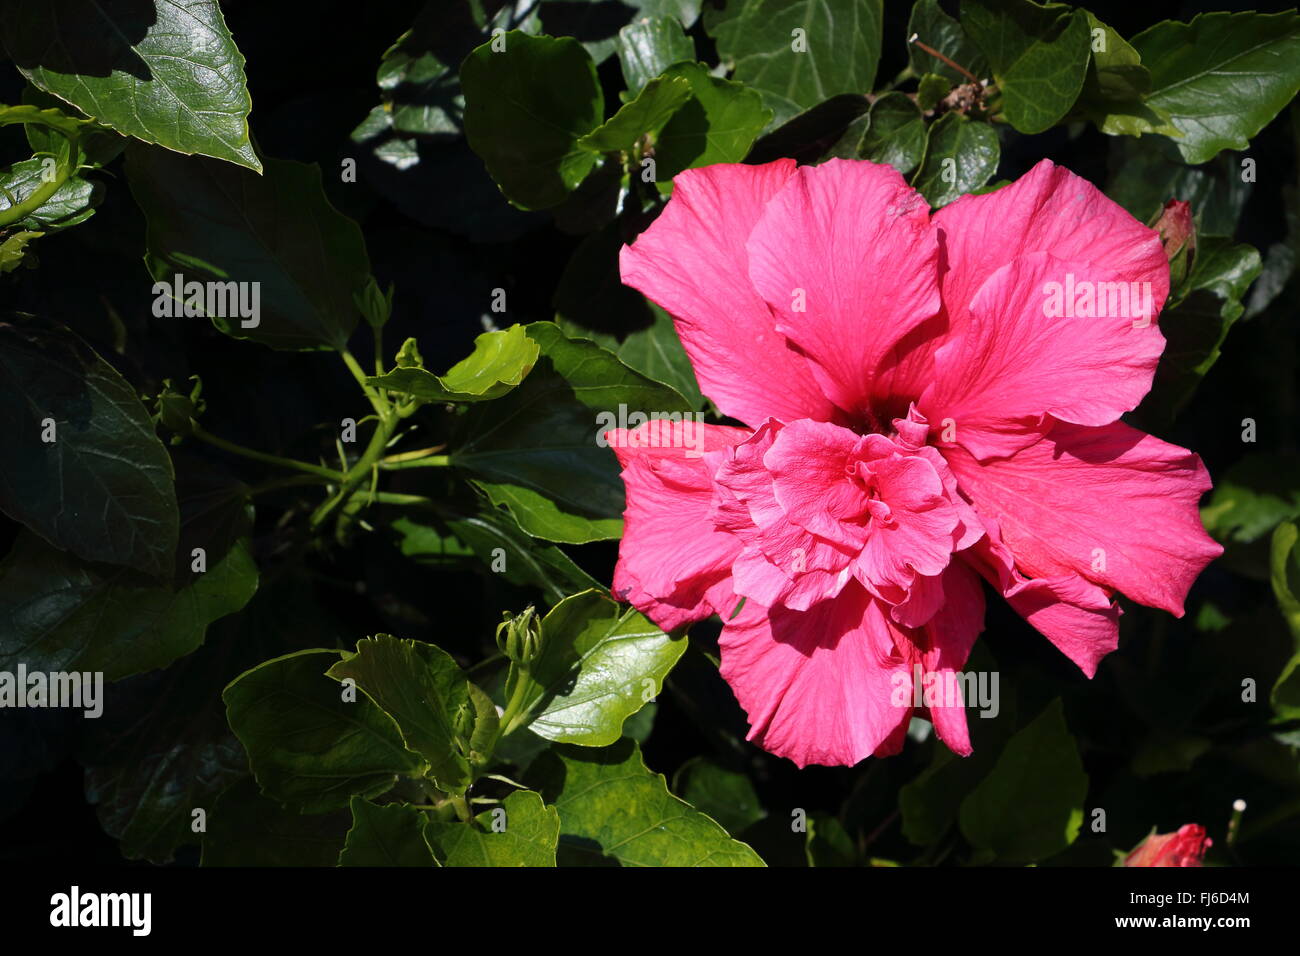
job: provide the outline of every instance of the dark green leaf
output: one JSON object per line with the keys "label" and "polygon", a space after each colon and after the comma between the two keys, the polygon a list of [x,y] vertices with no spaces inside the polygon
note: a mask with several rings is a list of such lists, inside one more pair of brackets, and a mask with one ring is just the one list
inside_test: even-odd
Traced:
{"label": "dark green leaf", "polygon": [[1040,5],[1029,0],[963,0],[961,10],[962,26],[988,59],[1001,94],[1003,112],[1010,124],[1023,133],[1039,133],[1053,126],[1069,112],[1081,92],[1090,58],[1090,32],[1086,12],[1055,3]]}
{"label": "dark green leaf", "polygon": [[172,464],[133,388],[108,363],[71,334],[0,323],[0,429],[12,444],[0,465],[0,508],[57,546],[87,560],[125,565],[157,577],[169,576],[178,538],[179,523]]}
{"label": "dark green leaf", "polygon": [[249,141],[248,117],[252,104],[245,84],[244,59],[233,40],[216,0],[192,0],[184,5],[158,0],[87,4],[79,0],[11,0],[0,17],[0,30],[10,57],[30,82],[70,103],[87,115],[128,135],[186,154],[204,154],[260,171],[262,167]]}
{"label": "dark green leaf", "polygon": [[659,182],[665,182],[682,170],[720,163],[734,163],[743,160],[760,132],[771,121],[771,111],[764,106],[760,95],[742,84],[711,76],[706,67],[698,63],[680,63],[665,71],[665,77],[683,77],[691,83],[693,98],[677,110],[658,135],[655,148],[656,176]]}
{"label": "dark green leaf", "polygon": [[657,134],[672,117],[692,97],[692,86],[686,78],[679,77],[658,77],[650,80],[632,101],[624,105],[611,119],[579,140],[580,146],[598,152],[615,152],[629,150],[646,134]]}
{"label": "dark green leaf", "polygon": [[729,0],[724,10],[710,10],[705,15],[706,29],[716,40],[721,58],[733,66],[733,78],[761,92],[765,104],[773,110],[777,125],[839,93],[867,94],[872,90],[880,57],[883,13],[881,0]]}
{"label": "dark green leaf", "polygon": [[465,131],[470,144],[508,199],[520,208],[537,209],[556,205],[578,186],[595,165],[595,155],[578,145],[578,140],[600,124],[603,114],[603,97],[589,53],[572,37],[529,36],[515,30],[498,37],[506,44],[504,52],[493,52],[491,40],[467,56],[460,73],[465,99]]}
{"label": "dark green leaf", "polygon": [[1224,473],[1215,475],[1215,486],[1202,511],[1202,520],[1208,532],[1221,542],[1251,543],[1272,532],[1280,522],[1300,517],[1300,490],[1293,478],[1300,473],[1300,455],[1259,453],[1245,456]]}
{"label": "dark green leaf", "polygon": [[229,684],[223,694],[230,725],[248,752],[250,767],[264,793],[288,807],[311,814],[347,806],[352,796],[373,797],[390,790],[400,775],[422,775],[427,766],[418,755],[407,750],[397,724],[362,691],[342,685],[325,675],[328,667],[339,659],[339,652],[311,649],[275,658],[249,670]]}
{"label": "dark green leaf", "polygon": [[338,858],[338,866],[394,867],[433,867],[439,865],[427,840],[426,831],[427,814],[407,805],[397,804],[377,805],[354,795],[350,803],[353,824],[347,834],[345,845]]}
{"label": "dark green leaf", "polygon": [[495,505],[505,505],[525,532],[554,541],[583,543],[619,535],[624,493],[614,453],[596,442],[610,422],[616,422],[620,406],[645,412],[684,413],[690,409],[678,394],[631,371],[613,355],[591,342],[568,339],[554,323],[535,323],[527,327],[529,337],[539,343],[541,355],[533,371],[520,387],[501,399],[472,406],[462,422],[466,439],[452,455],[452,463],[470,473]]}
{"label": "dark green leaf", "polygon": [[690,805],[713,818],[730,833],[737,834],[767,816],[750,780],[746,775],[725,769],[706,757],[694,757],[681,766],[674,777],[673,788]]}
{"label": "dark green leaf", "polygon": [[546,806],[538,794],[531,791],[516,791],[506,798],[500,807],[480,813],[472,824],[432,821],[426,826],[430,841],[443,865],[453,867],[552,867],[556,865],[556,848],[561,822],[555,808]]}
{"label": "dark green leaf", "polygon": [[638,19],[620,30],[618,51],[626,86],[631,94],[635,94],[670,66],[682,61],[694,61],[696,57],[694,41],[683,32],[680,21],[674,18],[659,17],[651,19]]}
{"label": "dark green leaf", "polygon": [[557,745],[532,764],[528,776],[560,814],[559,865],[763,867],[764,863],[749,846],[731,838],[719,824],[671,794],[662,775],[649,771],[634,740],[624,739],[611,747],[596,749]]}
{"label": "dark green leaf", "polygon": [[469,783],[469,765],[458,744],[453,719],[456,712],[469,704],[467,681],[464,672],[448,654],[432,644],[398,639],[388,634],[358,641],[356,653],[347,653],[326,672],[338,681],[350,678],[396,722],[408,749],[422,755],[429,764],[429,774],[441,789],[461,793]]}
{"label": "dark green leaf", "polygon": [[921,114],[915,103],[903,93],[891,92],[880,97],[873,105],[870,112],[853,122],[831,152],[831,156],[849,159],[865,159],[892,166],[905,176],[920,164],[924,155],[927,136],[927,130]]}
{"label": "dark green leaf", "polygon": [[301,814],[283,807],[259,794],[256,783],[249,779],[233,786],[222,795],[209,815],[207,831],[204,835],[201,865],[205,867],[248,867],[253,866],[324,867],[336,865],[349,828],[351,817],[347,811],[316,814]]}
{"label": "dark green leaf", "polygon": [[1151,90],[1146,102],[1149,107],[1167,113],[1182,136],[1176,141],[1185,163],[1202,164],[1223,149],[1247,149],[1250,140],[1300,92],[1300,18],[1294,11],[1266,14],[1253,12],[1200,14],[1189,23],[1163,20],[1133,38],[1132,43],[1151,75]]}
{"label": "dark green leaf", "polygon": [[[981,80],[988,77],[988,63],[957,20],[945,13],[937,0],[917,0],[912,9],[907,29],[908,38],[914,37],[930,49],[937,51]],[[970,78],[938,58],[931,55],[909,40],[908,48],[909,62],[914,73],[921,75],[929,73],[942,76],[954,83],[969,83]]]}
{"label": "dark green leaf", "polygon": [[325,198],[318,167],[282,160],[268,160],[264,177],[209,160],[179,157],[160,150],[134,146],[128,150],[126,166],[132,192],[148,220],[146,263],[155,280],[172,287],[176,274],[188,281],[240,283],[248,296],[256,295],[257,317],[243,318],[227,297],[223,315],[211,315],[215,325],[228,334],[282,349],[344,348],[359,319],[354,299],[370,279],[370,264],[362,234],[356,223],[339,213]]}
{"label": "dark green leaf", "polygon": [[986,184],[996,171],[1000,154],[998,135],[990,124],[967,119],[962,113],[950,112],[940,117],[929,129],[924,160],[912,182],[933,208],[940,208],[965,194]]}
{"label": "dark green leaf", "polygon": [[977,850],[1006,863],[1026,863],[1044,859],[1072,844],[1081,826],[1088,779],[1066,725],[1059,698],[1008,742],[991,773],[962,801],[960,821],[962,833]]}

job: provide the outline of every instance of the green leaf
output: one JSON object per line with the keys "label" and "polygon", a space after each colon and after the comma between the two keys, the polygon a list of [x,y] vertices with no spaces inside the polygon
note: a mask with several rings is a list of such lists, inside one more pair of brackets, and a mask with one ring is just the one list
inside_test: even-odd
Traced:
{"label": "green leaf", "polygon": [[160,579],[169,576],[178,538],[179,518],[171,461],[134,389],[110,365],[71,333],[0,323],[0,429],[11,444],[11,451],[0,459],[0,509],[56,546],[87,560],[128,566]]}
{"label": "green leaf", "polygon": [[311,649],[275,658],[248,670],[229,684],[223,693],[229,723],[248,753],[250,767],[264,793],[290,808],[306,813],[318,813],[348,805],[352,796],[374,797],[391,789],[399,775],[420,776],[427,768],[422,758],[406,749],[397,723],[363,694],[327,678],[326,669],[340,657],[338,651]]}
{"label": "green leaf", "polygon": [[[937,0],[917,0],[911,11],[907,32],[909,38],[913,36],[928,47],[939,52],[980,79],[988,77],[988,62],[967,35],[961,24],[944,11]],[[909,62],[913,72],[919,76],[934,74],[942,76],[954,83],[969,83],[970,79],[940,59],[929,54],[910,41],[908,47]]]}
{"label": "green leaf", "polygon": [[925,113],[935,109],[952,88],[950,81],[944,77],[936,74],[925,74],[919,79],[916,100],[919,109]]}
{"label": "green leaf", "polygon": [[636,742],[625,738],[611,747],[596,749],[557,745],[534,762],[527,776],[560,813],[559,863],[565,865],[761,867],[765,864],[749,846],[731,838],[719,824],[670,793],[662,775],[651,772],[645,765]]}
{"label": "green leaf", "polygon": [[474,351],[440,377],[420,367],[399,367],[382,376],[367,378],[367,384],[388,389],[425,402],[473,402],[498,398],[518,386],[536,362],[539,352],[537,344],[528,338],[523,326],[515,324],[508,329],[483,333],[476,338]]}
{"label": "green leaf", "polygon": [[378,805],[354,795],[350,802],[352,825],[347,834],[345,845],[338,858],[338,865],[374,867],[434,867],[439,865],[434,856],[426,835],[427,814],[408,805],[396,804]]}
{"label": "green leaf", "polygon": [[1300,88],[1300,17],[1293,11],[1265,15],[1254,11],[1235,13],[1205,13],[1186,23],[1163,20],[1134,37],[1132,43],[1151,76],[1151,89],[1145,104],[1167,114],[1183,136],[1176,142],[1186,164],[1202,164],[1223,149],[1241,149],[1295,97]]}
{"label": "green leaf", "polygon": [[545,806],[540,796],[533,791],[516,791],[505,798],[500,807],[478,814],[473,824],[429,820],[427,832],[434,851],[445,867],[554,867],[556,863],[556,847],[560,829],[559,815],[554,807]]}
{"label": "green leaf", "polygon": [[453,721],[454,714],[470,705],[466,675],[449,655],[434,645],[381,634],[358,642],[356,653],[344,652],[343,658],[332,665],[326,673],[338,681],[350,678],[395,721],[408,749],[422,755],[429,765],[429,774],[441,789],[451,792],[463,792],[470,782],[469,765],[458,743]]}
{"label": "green leaf", "polygon": [[1237,244],[1226,238],[1202,235],[1197,237],[1197,247],[1191,271],[1180,292],[1180,298],[1165,308],[1158,322],[1167,342],[1151,389],[1137,412],[1152,427],[1167,425],[1187,402],[1217,359],[1230,329],[1245,309],[1241,299],[1262,268],[1259,252],[1247,244]]}
{"label": "green leaf", "polygon": [[986,184],[996,171],[1000,155],[1000,148],[997,133],[989,123],[970,120],[961,113],[947,112],[929,128],[924,161],[913,179],[913,184],[933,208],[939,208]]}
{"label": "green leaf", "polygon": [[583,148],[599,152],[615,152],[629,150],[645,135],[658,133],[671,118],[692,96],[692,85],[684,76],[656,77],[649,81],[633,100],[621,107],[615,116],[578,141]]}
{"label": "green leaf", "polygon": [[1151,86],[1150,72],[1141,64],[1141,56],[1118,32],[1085,10],[1093,37],[1092,57],[1078,107],[1104,134],[1138,136],[1149,133],[1158,133],[1178,137],[1182,134],[1170,122],[1169,115],[1145,102]]}
{"label": "green leaf", "polygon": [[1222,154],[1210,162],[1195,167],[1184,164],[1173,141],[1160,137],[1120,138],[1112,141],[1108,164],[1113,172],[1104,191],[1141,222],[1151,221],[1169,199],[1189,201],[1199,234],[1234,236],[1252,186],[1242,181],[1241,168],[1230,154]]}
{"label": "green leaf", "polygon": [[913,100],[902,93],[890,92],[877,99],[869,113],[854,121],[830,152],[830,156],[849,159],[865,159],[892,166],[905,176],[921,163],[924,156],[927,137],[927,129],[920,111]]}
{"label": "green leaf", "polygon": [[1296,546],[1300,537],[1300,530],[1294,522],[1285,522],[1277,526],[1271,541],[1271,582],[1280,610],[1290,629],[1295,643],[1294,653],[1281,672],[1271,692],[1271,702],[1277,716],[1284,721],[1300,718],[1300,549]]}
{"label": "green leaf", "polygon": [[733,65],[733,79],[761,92],[764,104],[771,108],[777,125],[841,92],[866,94],[872,91],[881,52],[883,11],[883,0],[729,0],[724,10],[705,12],[706,29],[716,41],[721,59]]}
{"label": "green leaf", "polygon": [[1280,522],[1300,517],[1300,489],[1293,477],[1300,473],[1300,456],[1293,454],[1258,453],[1245,456],[1224,473],[1216,475],[1214,488],[1201,513],[1206,530],[1220,542],[1251,543],[1272,532]]}
{"label": "green leaf", "polygon": [[963,0],[961,10],[963,27],[989,61],[1002,98],[1002,109],[1010,124],[1023,133],[1040,133],[1056,124],[1071,110],[1083,87],[1090,56],[1090,32],[1086,12],[1055,3],[1042,5],[1026,0]]}
{"label": "green leaf", "polygon": [[533,733],[553,741],[598,747],[613,743],[622,736],[624,721],[661,693],[664,679],[685,650],[685,638],[671,638],[633,608],[620,605],[600,590],[591,590],[562,600],[542,621],[542,652],[526,672],[514,671],[504,693],[512,702],[518,700],[523,722]]}
{"label": "green leaf", "polygon": [[646,302],[655,319],[652,325],[628,334],[621,343],[609,336],[602,336],[574,328],[574,334],[591,338],[617,354],[621,361],[630,368],[657,382],[663,383],[684,397],[691,408],[700,408],[704,402],[692,365],[673,323],[672,317],[655,303]]}
{"label": "green leaf", "polygon": [[682,170],[720,163],[735,163],[743,160],[772,115],[757,92],[741,84],[711,76],[704,65],[697,63],[679,63],[665,71],[664,77],[683,77],[691,83],[693,98],[680,107],[658,135],[655,148],[656,178],[662,185]]}
{"label": "green leaf", "polygon": [[479,512],[447,518],[447,534],[402,516],[389,526],[401,536],[400,547],[403,554],[420,562],[438,566],[448,558],[457,559],[471,555],[494,576],[499,575],[512,584],[540,589],[547,603],[553,605],[568,595],[597,586],[597,582],[577,565],[559,547],[545,544],[524,533],[510,515],[498,509],[485,508]]}
{"label": "green leaf", "polygon": [[201,867],[250,867],[254,866],[329,867],[336,865],[344,845],[351,818],[347,811],[316,814],[301,814],[284,808],[260,794],[255,783],[249,779],[236,784],[224,793],[208,815],[208,828],[203,837]]}
{"label": "green leaf", "polygon": [[494,505],[505,505],[524,532],[553,541],[581,543],[619,536],[624,500],[617,462],[612,450],[598,445],[597,438],[617,420],[619,407],[647,412],[684,413],[690,409],[677,393],[630,370],[613,355],[593,343],[567,338],[557,325],[542,322],[527,326],[528,335],[540,345],[540,358],[522,386],[497,401],[471,406],[461,423],[465,439],[451,455],[452,463],[468,472]]}
{"label": "green leaf", "polygon": [[[78,176],[72,176],[61,184],[40,207],[28,214],[17,223],[21,227],[49,232],[81,223],[92,215],[102,196],[103,186]],[[27,199],[44,183],[43,177],[47,166],[44,158],[35,157],[12,164],[0,177],[0,214]]]}
{"label": "green leaf", "polygon": [[578,145],[579,139],[602,123],[603,97],[590,54],[572,37],[529,36],[516,30],[500,35],[506,47],[502,53],[492,51],[493,40],[475,49],[462,64],[460,76],[465,98],[464,122],[467,139],[507,198],[522,209],[539,209],[557,205],[580,184],[596,163],[594,154]]}
{"label": "green leaf", "polygon": [[1028,863],[1048,857],[1070,845],[1077,836],[1083,817],[1083,803],[1089,783],[1066,723],[1059,698],[1009,741],[991,773],[967,796],[960,807],[961,832],[974,847],[1006,863]]}
{"label": "green leaf", "polygon": [[767,816],[749,778],[744,774],[725,769],[706,757],[698,756],[690,759],[679,768],[673,779],[673,790],[679,793],[688,804],[711,817],[731,833],[739,833]]}
{"label": "green leaf", "polygon": [[8,625],[0,635],[0,661],[9,666],[23,660],[30,669],[102,671],[109,681],[160,668],[200,646],[210,623],[243,607],[256,590],[258,575],[245,539],[219,560],[173,592],[128,569],[86,565],[29,534],[21,534],[0,568],[0,614]]}
{"label": "green leaf", "polygon": [[128,149],[126,168],[132,193],[147,218],[146,263],[156,282],[172,286],[178,274],[186,281],[241,283],[247,296],[256,295],[256,317],[243,318],[227,298],[225,314],[210,316],[220,331],[279,349],[344,348],[359,319],[354,297],[365,288],[370,278],[370,263],[358,224],[338,212],[325,197],[318,167],[284,160],[267,160],[264,177],[206,159],[187,159],[159,150],[134,146]]}
{"label": "green leaf", "polygon": [[666,17],[636,19],[619,31],[618,53],[626,85],[630,94],[636,94],[654,78],[676,63],[696,60],[694,40],[685,34],[678,19]]}
{"label": "green leaf", "polygon": [[233,40],[216,0],[194,0],[183,5],[155,0],[87,6],[79,0],[11,0],[0,16],[0,34],[11,58],[29,82],[77,107],[85,114],[125,134],[185,154],[202,154],[260,171],[262,167],[249,140],[248,117],[252,104],[245,84],[244,59]]}

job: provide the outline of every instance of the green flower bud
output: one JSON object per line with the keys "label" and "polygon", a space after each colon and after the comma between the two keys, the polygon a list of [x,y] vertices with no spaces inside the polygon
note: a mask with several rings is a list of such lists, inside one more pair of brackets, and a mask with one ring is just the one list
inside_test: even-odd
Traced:
{"label": "green flower bud", "polygon": [[189,380],[195,383],[189,395],[185,395],[174,387],[170,379],[164,379],[162,389],[156,398],[154,420],[176,434],[171,443],[176,444],[183,438],[192,434],[194,419],[201,415],[205,408],[205,403],[201,397],[202,384],[198,377],[194,376]]}
{"label": "green flower bud", "polygon": [[531,605],[520,614],[512,618],[508,613],[504,614],[502,623],[498,627],[496,633],[496,641],[499,648],[508,659],[519,664],[526,665],[536,659],[541,649],[541,622]]}
{"label": "green flower bud", "polygon": [[379,328],[386,324],[391,314],[392,301],[394,293],[394,287],[391,283],[386,294],[381,291],[376,280],[371,275],[366,286],[359,292],[354,294],[354,301],[358,309],[369,324],[374,328]]}

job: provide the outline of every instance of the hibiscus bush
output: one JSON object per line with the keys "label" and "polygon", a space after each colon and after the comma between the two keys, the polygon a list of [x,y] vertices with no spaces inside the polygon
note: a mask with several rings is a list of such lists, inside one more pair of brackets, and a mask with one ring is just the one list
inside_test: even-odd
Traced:
{"label": "hibiscus bush", "polygon": [[5,167],[0,176],[0,416],[7,444],[0,465],[0,805],[5,855],[214,866],[544,866],[1253,865],[1294,862],[1300,852],[1300,582],[1296,280],[1300,240],[1300,15],[1217,3],[1043,5],[1026,0],[460,0],[291,8],[232,0],[8,0],[0,13]]}

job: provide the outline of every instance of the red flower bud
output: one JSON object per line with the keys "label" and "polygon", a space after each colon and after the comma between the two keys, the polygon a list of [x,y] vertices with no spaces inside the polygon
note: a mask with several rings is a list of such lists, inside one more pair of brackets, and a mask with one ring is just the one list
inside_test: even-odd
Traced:
{"label": "red flower bud", "polygon": [[1212,844],[1201,824],[1185,824],[1175,833],[1163,834],[1153,833],[1128,855],[1123,864],[1127,867],[1197,867],[1202,865],[1202,858]]}

